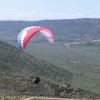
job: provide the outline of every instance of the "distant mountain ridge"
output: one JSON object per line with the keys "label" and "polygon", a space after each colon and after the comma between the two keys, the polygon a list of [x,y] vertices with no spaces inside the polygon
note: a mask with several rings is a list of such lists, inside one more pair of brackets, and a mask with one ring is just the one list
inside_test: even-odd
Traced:
{"label": "distant mountain ridge", "polygon": [[23,28],[30,26],[42,26],[50,28],[53,32],[56,37],[63,36],[61,37],[76,36],[81,36],[88,35],[88,36],[100,34],[100,19],[94,18],[85,18],[81,19],[68,19],[52,20],[48,20],[32,21],[0,21],[0,33],[1,37],[3,35],[11,36],[15,37],[17,33],[18,34]]}

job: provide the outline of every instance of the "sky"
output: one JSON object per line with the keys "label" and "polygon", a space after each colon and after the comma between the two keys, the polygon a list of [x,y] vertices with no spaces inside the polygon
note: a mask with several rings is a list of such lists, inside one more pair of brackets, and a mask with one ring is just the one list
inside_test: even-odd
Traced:
{"label": "sky", "polygon": [[100,0],[0,0],[0,20],[24,20],[31,21],[44,20],[61,19],[69,19],[86,18],[100,18]]}

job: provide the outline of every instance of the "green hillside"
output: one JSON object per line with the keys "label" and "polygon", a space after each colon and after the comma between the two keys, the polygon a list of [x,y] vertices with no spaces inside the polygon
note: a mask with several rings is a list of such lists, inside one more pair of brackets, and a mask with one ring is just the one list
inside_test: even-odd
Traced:
{"label": "green hillside", "polygon": [[[58,84],[64,84],[70,81],[73,77],[73,75],[69,72],[54,66],[48,63],[44,62],[29,55],[24,53],[25,52],[21,51],[13,46],[11,46],[5,43],[0,41],[0,78],[0,91],[3,92],[3,91],[5,92],[10,90],[14,92],[19,91],[27,91],[27,88],[28,88],[28,91],[32,91],[29,89],[32,87],[34,87],[33,82],[32,82],[35,76],[39,76],[42,81],[42,83],[40,85],[46,81],[47,87],[50,82],[51,83],[55,83],[56,82]],[[21,86],[25,86],[25,88],[24,87]],[[47,81],[48,83],[47,85]],[[28,86],[29,84],[29,88]],[[31,88],[33,89],[35,88]],[[45,88],[47,89],[49,88]]]}
{"label": "green hillside", "polygon": [[[0,41],[0,98],[4,98],[1,96],[4,94],[12,96],[15,95],[25,95],[29,96],[33,95],[38,96],[55,96],[59,97],[76,98],[86,97],[91,98],[96,98],[99,96],[91,92],[83,90],[83,89],[73,89],[70,83],[72,79],[73,81],[73,74],[72,74],[69,72],[60,68],[56,67],[51,64],[45,62],[35,58],[34,57],[27,54],[22,51],[21,51],[13,46],[10,45],[6,43]],[[40,77],[41,81],[38,85],[34,84],[33,81],[33,80],[36,75],[37,75]],[[7,98],[6,96],[5,98]]]}
{"label": "green hillside", "polygon": [[0,42],[0,64],[1,68],[0,66],[1,70],[0,71],[6,72],[6,74],[11,75],[9,74],[14,75],[18,75],[26,77],[36,75],[40,75],[42,78],[54,81],[57,80],[55,81],[61,82],[62,77],[65,81],[70,80],[72,78],[72,74],[69,72],[54,66],[48,63],[42,61],[33,57],[33,56],[26,54],[22,51],[18,49],[13,46],[11,46],[3,42]]}

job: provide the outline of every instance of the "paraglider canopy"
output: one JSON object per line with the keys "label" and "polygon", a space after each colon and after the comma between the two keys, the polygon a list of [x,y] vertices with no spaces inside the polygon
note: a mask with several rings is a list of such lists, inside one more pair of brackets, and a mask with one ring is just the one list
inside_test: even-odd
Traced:
{"label": "paraglider canopy", "polygon": [[25,49],[26,46],[28,42],[31,38],[33,36],[39,32],[43,34],[49,42],[49,43],[54,44],[54,36],[52,32],[49,28],[38,26],[30,26],[32,27],[27,27],[20,32],[17,39],[17,42],[20,49]]}

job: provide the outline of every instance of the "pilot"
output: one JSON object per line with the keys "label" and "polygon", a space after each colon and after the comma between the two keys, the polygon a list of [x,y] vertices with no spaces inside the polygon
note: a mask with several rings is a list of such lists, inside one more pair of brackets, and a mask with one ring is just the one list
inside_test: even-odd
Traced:
{"label": "pilot", "polygon": [[40,78],[38,77],[37,76],[34,80],[34,83],[37,84],[40,82]]}

